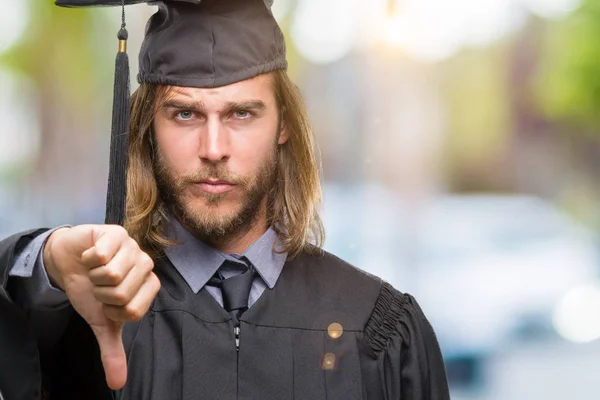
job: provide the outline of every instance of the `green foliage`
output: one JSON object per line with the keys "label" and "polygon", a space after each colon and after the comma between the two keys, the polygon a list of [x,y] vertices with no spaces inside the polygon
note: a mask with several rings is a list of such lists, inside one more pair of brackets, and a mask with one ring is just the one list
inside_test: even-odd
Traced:
{"label": "green foliage", "polygon": [[43,193],[45,184],[51,187],[53,183],[49,176],[56,175],[75,187],[78,183],[70,163],[77,159],[75,155],[90,164],[94,163],[97,148],[92,145],[100,133],[110,132],[109,125],[114,59],[117,43],[116,33],[120,24],[120,18],[110,22],[105,9],[92,9],[62,8],[55,6],[52,0],[18,0],[27,3],[28,16],[27,27],[19,41],[6,51],[0,54],[0,69],[8,71],[14,80],[16,91],[8,95],[20,97],[18,104],[25,104],[23,109],[15,109],[10,112],[26,114],[38,120],[39,131],[36,139],[30,141],[31,151],[24,159],[18,160],[12,165],[3,165],[0,177],[0,184],[8,179],[15,180],[27,175],[29,180],[36,183],[36,189]]}
{"label": "green foliage", "polygon": [[505,46],[497,45],[478,50],[464,50],[456,57],[445,63],[442,76],[442,92],[447,108],[447,125],[448,143],[446,143],[447,155],[456,162],[467,163],[493,159],[502,154],[510,138],[511,128],[509,96],[507,92],[509,86],[507,71],[507,54]]}
{"label": "green foliage", "polygon": [[588,130],[600,123],[600,0],[583,0],[581,6],[569,16],[563,20],[549,24],[546,31],[545,42],[541,56],[539,73],[534,83],[534,87],[539,105],[546,117],[552,120],[565,122],[570,125]]}
{"label": "green foliage", "polygon": [[[41,91],[49,90],[60,97],[67,96],[76,104],[93,100],[97,73],[101,66],[110,71],[110,62],[104,50],[99,53],[98,48],[103,48],[95,43],[95,35],[105,19],[105,14],[97,10],[77,9],[66,9],[55,6],[53,1],[23,0],[29,2],[29,24],[23,37],[13,48],[0,55],[0,65],[29,76],[38,86]],[[57,102],[66,99],[57,97]]]}

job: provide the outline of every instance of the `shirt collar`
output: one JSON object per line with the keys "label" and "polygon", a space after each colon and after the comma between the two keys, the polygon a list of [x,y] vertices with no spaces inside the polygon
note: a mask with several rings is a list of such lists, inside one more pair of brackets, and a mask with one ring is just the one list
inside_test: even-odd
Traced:
{"label": "shirt collar", "polygon": [[[167,230],[169,239],[178,242],[179,244],[165,249],[165,253],[171,262],[195,294],[198,293],[222,265],[230,256],[219,251],[199,240],[183,227],[176,219],[171,218],[171,229]],[[246,251],[242,254],[254,267],[267,286],[271,289],[275,286],[287,257],[287,253],[279,253],[275,251],[281,247],[281,241],[273,228],[269,228],[258,240],[248,247]]]}

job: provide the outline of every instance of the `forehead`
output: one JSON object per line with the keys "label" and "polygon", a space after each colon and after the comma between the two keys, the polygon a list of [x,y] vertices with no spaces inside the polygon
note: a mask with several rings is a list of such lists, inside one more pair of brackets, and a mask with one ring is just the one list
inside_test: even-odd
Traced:
{"label": "forehead", "polygon": [[201,102],[207,104],[216,104],[228,102],[228,103],[252,100],[261,100],[267,105],[274,102],[274,96],[272,84],[272,80],[270,74],[264,74],[255,77],[224,86],[213,88],[202,88],[173,86],[169,92],[168,98],[187,101]]}

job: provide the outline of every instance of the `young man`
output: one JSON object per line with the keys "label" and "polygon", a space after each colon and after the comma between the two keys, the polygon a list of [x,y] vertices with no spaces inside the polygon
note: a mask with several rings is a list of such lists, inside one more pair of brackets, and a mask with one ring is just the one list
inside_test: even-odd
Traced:
{"label": "young man", "polygon": [[88,225],[20,233],[0,243],[0,310],[4,313],[8,334],[0,339],[18,348],[21,385],[17,388],[8,380],[13,374],[0,367],[0,387],[8,398],[39,398],[40,364],[43,390],[47,398],[185,399],[449,399],[444,369],[435,334],[413,298],[319,249],[324,235],[317,211],[320,189],[311,130],[299,92],[287,77],[283,36],[263,0],[182,0],[163,3],[149,22],[140,57],[140,86],[131,99],[130,140],[125,229],[115,225]]}

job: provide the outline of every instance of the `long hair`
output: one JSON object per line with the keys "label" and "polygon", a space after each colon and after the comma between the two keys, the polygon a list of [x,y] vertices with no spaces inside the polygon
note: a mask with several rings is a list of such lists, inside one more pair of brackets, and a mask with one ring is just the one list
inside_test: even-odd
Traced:
{"label": "long hair", "polygon": [[[300,91],[290,80],[285,70],[278,70],[270,73],[271,82],[281,119],[287,130],[289,138],[286,143],[278,146],[276,179],[268,195],[267,214],[268,223],[279,235],[283,246],[276,251],[288,253],[288,258],[292,258],[302,251],[317,253],[324,243],[325,233],[318,211],[321,200],[321,188],[319,178],[319,167],[312,130]],[[130,144],[127,180],[127,201],[125,227],[142,249],[152,255],[161,254],[165,248],[176,244],[168,239],[165,233],[169,212],[161,194],[153,170],[156,152],[152,129],[154,116],[159,107],[169,94],[170,87],[156,84],[141,84],[131,98]]]}

